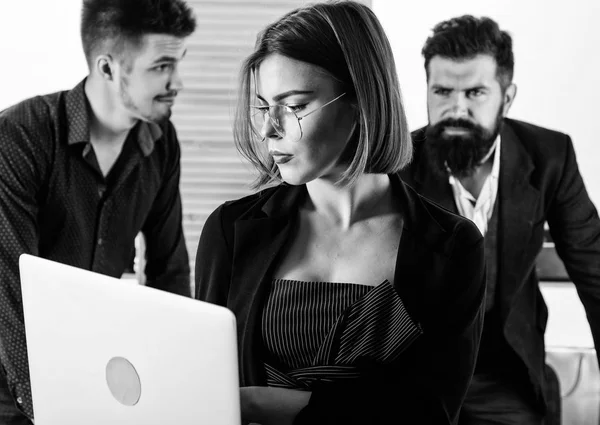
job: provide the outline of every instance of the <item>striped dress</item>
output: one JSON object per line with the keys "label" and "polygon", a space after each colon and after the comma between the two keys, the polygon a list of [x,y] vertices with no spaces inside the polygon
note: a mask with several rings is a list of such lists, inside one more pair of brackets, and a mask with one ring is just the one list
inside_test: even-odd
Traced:
{"label": "striped dress", "polygon": [[310,282],[291,280],[275,279],[268,295],[262,317],[262,336],[266,352],[265,369],[269,386],[309,390],[314,382],[328,382],[358,378],[357,360],[364,358],[384,364],[392,362],[417,338],[422,334],[421,326],[410,317],[393,285],[387,280],[376,286],[329,282]]}

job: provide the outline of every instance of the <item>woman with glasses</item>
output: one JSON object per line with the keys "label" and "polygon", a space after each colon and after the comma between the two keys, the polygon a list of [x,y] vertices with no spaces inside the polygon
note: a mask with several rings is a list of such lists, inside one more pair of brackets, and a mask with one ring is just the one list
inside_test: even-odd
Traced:
{"label": "woman with glasses", "polygon": [[412,149],[390,45],[375,15],[366,6],[351,1],[318,4],[294,10],[266,28],[259,36],[254,50],[242,67],[239,104],[235,121],[235,139],[238,150],[258,169],[260,193],[220,205],[206,221],[197,251],[196,270],[196,298],[229,307],[237,319],[243,421],[264,424],[453,424],[473,371],[481,331],[484,288],[483,239],[474,224],[448,212],[416,194],[396,174],[410,161]]}

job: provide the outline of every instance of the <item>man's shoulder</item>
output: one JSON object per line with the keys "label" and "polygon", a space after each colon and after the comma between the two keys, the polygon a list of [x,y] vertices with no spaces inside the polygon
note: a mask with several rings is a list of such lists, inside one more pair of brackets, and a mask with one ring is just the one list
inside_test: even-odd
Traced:
{"label": "man's shoulder", "polygon": [[545,141],[554,139],[563,140],[568,137],[565,133],[555,130],[540,126],[527,122],[515,119],[505,118],[504,120],[504,124],[514,131],[519,138],[524,142],[530,141],[532,142]]}
{"label": "man's shoulder", "polygon": [[425,138],[425,134],[427,127],[427,125],[420,127],[415,130],[411,131],[411,136],[413,139],[414,140],[421,140]]}
{"label": "man's shoulder", "polygon": [[411,138],[413,145],[413,152],[412,157],[410,163],[401,170],[399,174],[407,183],[412,184],[413,173],[416,172],[422,159],[427,126],[425,126],[411,132]]}
{"label": "man's shoulder", "polygon": [[411,138],[413,143],[414,151],[413,155],[417,157],[420,155],[426,138],[426,134],[427,126],[423,126],[411,132]]}
{"label": "man's shoulder", "polygon": [[507,128],[501,133],[504,137],[513,139],[525,149],[530,157],[541,163],[555,159],[561,164],[567,152],[571,147],[572,143],[570,137],[566,134],[562,132],[533,124],[528,122],[506,118],[504,124]]}
{"label": "man's shoulder", "polygon": [[27,128],[39,128],[44,125],[49,121],[57,118],[66,91],[61,91],[48,94],[35,96],[21,101],[7,108],[0,112],[0,124],[10,125]]}

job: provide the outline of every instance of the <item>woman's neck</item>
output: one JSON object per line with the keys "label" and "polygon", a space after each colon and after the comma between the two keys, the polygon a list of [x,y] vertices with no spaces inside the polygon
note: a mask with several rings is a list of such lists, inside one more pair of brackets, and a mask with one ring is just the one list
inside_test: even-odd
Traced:
{"label": "woman's neck", "polygon": [[308,208],[313,210],[327,218],[334,225],[347,230],[352,224],[370,217],[390,211],[392,202],[389,177],[385,174],[362,174],[353,186],[336,186],[333,181],[326,179],[318,179],[306,184],[309,197],[309,203]]}

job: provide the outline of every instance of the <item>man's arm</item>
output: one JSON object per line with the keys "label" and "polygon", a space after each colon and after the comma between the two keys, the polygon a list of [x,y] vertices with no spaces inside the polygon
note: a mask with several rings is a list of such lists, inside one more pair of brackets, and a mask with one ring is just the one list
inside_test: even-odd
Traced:
{"label": "man's arm", "polygon": [[182,205],[179,187],[180,177],[180,150],[174,130],[171,127],[171,132],[164,135],[171,140],[164,140],[176,148],[176,152],[173,153],[173,160],[167,167],[164,180],[150,212],[142,229],[146,244],[146,266],[145,271],[147,279],[146,284],[151,287],[190,297],[191,293],[189,259],[183,231],[182,218]]}
{"label": "man's arm", "polygon": [[555,196],[548,210],[547,219],[552,237],[555,243],[556,250],[563,262],[569,275],[576,287],[581,300],[585,308],[592,332],[596,348],[600,348],[600,220],[596,209],[589,197],[577,165],[575,153],[571,140],[566,135],[567,139],[567,146],[562,175]]}
{"label": "man's arm", "polygon": [[242,420],[251,423],[259,423],[262,425],[292,425],[299,412],[307,405],[312,392],[282,388],[270,387],[255,387],[244,387],[240,388],[240,399],[242,416]]}
{"label": "man's arm", "polygon": [[0,360],[6,371],[8,384],[18,400],[23,402],[18,404],[31,418],[33,414],[31,399],[20,281],[19,270],[19,257],[23,252],[38,256],[38,240],[37,219],[41,182],[45,180],[44,153],[32,143],[37,135],[32,135],[33,131],[9,121],[7,117],[0,117],[0,307]]}

